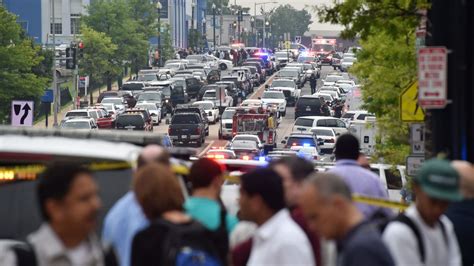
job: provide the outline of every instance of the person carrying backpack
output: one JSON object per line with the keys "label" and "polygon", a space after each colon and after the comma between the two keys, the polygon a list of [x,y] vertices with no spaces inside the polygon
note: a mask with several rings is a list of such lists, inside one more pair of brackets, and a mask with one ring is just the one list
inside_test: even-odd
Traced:
{"label": "person carrying backpack", "polygon": [[220,259],[219,250],[212,240],[213,235],[203,225],[186,214],[183,209],[184,197],[178,180],[169,168],[156,164],[148,164],[137,172],[134,179],[133,188],[138,201],[145,215],[150,221],[150,225],[135,235],[132,245],[131,265],[136,266],[162,265],[167,266],[216,266],[225,265],[225,262]]}
{"label": "person carrying backpack", "polygon": [[449,161],[438,159],[432,159],[425,162],[413,180],[413,188],[416,200],[405,212],[387,225],[383,232],[383,239],[392,254],[397,265],[461,265],[461,257],[457,239],[451,222],[444,214],[451,202],[460,201],[462,197],[460,190],[459,176],[455,169],[450,165]]}
{"label": "person carrying backpack", "polygon": [[223,179],[224,170],[223,166],[216,161],[208,158],[201,158],[191,166],[188,178],[192,186],[192,195],[186,201],[184,205],[187,214],[201,223],[212,232],[212,239],[219,248],[221,259],[225,261],[229,250],[229,236],[238,222],[237,217],[228,214],[220,199],[220,193],[224,178]]}
{"label": "person carrying backpack", "polygon": [[38,230],[29,235],[26,242],[16,244],[5,250],[5,254],[0,254],[0,266],[41,266],[45,265],[52,266],[74,266],[78,265],[99,266],[114,266],[119,264],[112,249],[103,246],[94,232],[101,204],[98,192],[98,187],[90,170],[75,163],[54,163],[47,168],[38,181],[37,192],[40,209],[44,221]]}

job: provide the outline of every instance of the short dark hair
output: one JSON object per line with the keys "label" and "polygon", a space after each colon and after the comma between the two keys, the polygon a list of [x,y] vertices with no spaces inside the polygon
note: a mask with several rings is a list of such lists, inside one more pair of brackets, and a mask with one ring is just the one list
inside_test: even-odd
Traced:
{"label": "short dark hair", "polygon": [[282,209],[286,206],[283,187],[282,178],[273,169],[267,168],[260,168],[250,172],[249,172],[241,176],[241,189],[251,196],[257,195],[261,196],[264,202],[269,208],[275,212],[277,212]]}
{"label": "short dark hair", "polygon": [[275,166],[279,165],[283,165],[289,168],[291,173],[291,174],[294,180],[294,181],[301,182],[305,180],[310,174],[314,172],[314,167],[311,162],[300,157],[296,156],[287,156],[289,157],[284,157],[277,160],[273,161],[269,164],[269,167],[272,168]]}
{"label": "short dark hair", "polygon": [[357,160],[359,156],[359,142],[355,136],[349,133],[347,133],[340,136],[339,137],[336,142],[335,147],[335,154],[336,160],[347,159],[353,160]]}
{"label": "short dark hair", "polygon": [[49,221],[50,217],[46,210],[46,201],[50,199],[61,200],[70,192],[71,185],[79,174],[87,174],[92,175],[92,172],[87,168],[75,162],[54,162],[48,166],[39,179],[37,187],[37,193],[39,206],[41,214],[44,220]]}
{"label": "short dark hair", "polygon": [[208,187],[217,176],[221,175],[224,171],[224,167],[216,161],[208,158],[201,158],[192,164],[188,178],[192,185],[192,188],[195,189],[204,187]]}
{"label": "short dark hair", "polygon": [[352,197],[351,190],[347,183],[339,176],[335,174],[329,173],[316,173],[312,174],[306,182],[311,185],[315,187],[322,197],[326,198],[330,197],[334,195],[339,195],[349,201],[352,201]]}

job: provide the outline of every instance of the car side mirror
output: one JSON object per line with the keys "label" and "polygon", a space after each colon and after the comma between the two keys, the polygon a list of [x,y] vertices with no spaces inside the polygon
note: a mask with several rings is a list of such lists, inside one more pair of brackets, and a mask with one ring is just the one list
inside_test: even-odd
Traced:
{"label": "car side mirror", "polygon": [[268,89],[269,87],[268,83],[267,85],[266,83],[265,88]]}
{"label": "car side mirror", "polygon": [[341,134],[340,133],[336,133],[336,136],[340,136]]}
{"label": "car side mirror", "polygon": [[282,144],[286,144],[286,140],[282,140],[281,143]]}

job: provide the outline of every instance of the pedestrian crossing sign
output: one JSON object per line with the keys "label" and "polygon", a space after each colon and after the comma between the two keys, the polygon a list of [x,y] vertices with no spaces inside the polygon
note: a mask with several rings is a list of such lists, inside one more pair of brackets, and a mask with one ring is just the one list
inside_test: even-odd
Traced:
{"label": "pedestrian crossing sign", "polygon": [[291,42],[290,41],[286,41],[285,44],[285,49],[291,49]]}
{"label": "pedestrian crossing sign", "polygon": [[400,107],[400,117],[401,121],[406,122],[419,122],[424,121],[425,116],[424,111],[418,103],[418,81],[415,81],[403,91],[400,95],[399,103]]}

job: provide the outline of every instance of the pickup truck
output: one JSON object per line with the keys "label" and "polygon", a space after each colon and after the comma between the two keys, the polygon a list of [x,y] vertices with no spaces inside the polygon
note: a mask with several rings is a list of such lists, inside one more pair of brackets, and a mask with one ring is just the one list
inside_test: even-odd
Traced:
{"label": "pickup truck", "polygon": [[201,147],[201,146],[205,141],[205,126],[199,115],[195,113],[175,113],[172,118],[171,123],[168,130],[168,133],[174,145],[178,144],[182,144],[186,145],[191,143],[195,143],[197,147]]}

